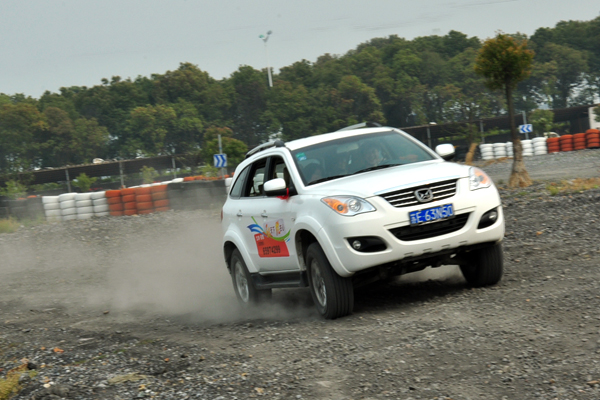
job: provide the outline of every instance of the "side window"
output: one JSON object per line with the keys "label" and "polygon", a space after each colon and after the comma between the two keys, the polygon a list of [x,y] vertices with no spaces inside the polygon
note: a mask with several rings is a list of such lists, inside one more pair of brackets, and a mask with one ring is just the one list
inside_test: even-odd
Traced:
{"label": "side window", "polygon": [[248,183],[245,189],[244,197],[253,197],[264,196],[263,185],[265,180],[266,164],[267,159],[265,158],[253,163],[250,171]]}
{"label": "side window", "polygon": [[272,169],[271,167],[272,174],[271,179],[280,178],[284,179],[288,188],[293,187],[290,176],[289,170],[284,161],[282,157],[272,157]]}
{"label": "side window", "polygon": [[234,183],[231,189],[230,193],[230,197],[234,198],[238,198],[241,196],[245,181],[247,176],[250,169],[250,165],[241,171]]}

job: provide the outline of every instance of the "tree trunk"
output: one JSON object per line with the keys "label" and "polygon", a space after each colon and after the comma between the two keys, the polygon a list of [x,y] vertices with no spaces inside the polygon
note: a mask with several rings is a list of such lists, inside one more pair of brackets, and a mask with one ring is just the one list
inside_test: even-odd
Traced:
{"label": "tree trunk", "polygon": [[525,167],[523,159],[523,151],[521,142],[516,127],[514,117],[514,107],[512,95],[512,89],[510,84],[506,84],[506,93],[509,116],[511,136],[513,147],[513,164],[508,186],[511,187],[525,187],[530,186],[532,182]]}

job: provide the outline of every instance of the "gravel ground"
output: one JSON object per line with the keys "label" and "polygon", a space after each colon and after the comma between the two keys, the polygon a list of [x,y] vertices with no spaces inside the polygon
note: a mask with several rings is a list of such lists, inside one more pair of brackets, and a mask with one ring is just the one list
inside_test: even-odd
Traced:
{"label": "gravel ground", "polygon": [[[600,240],[600,189],[549,196],[543,180],[526,189],[504,190],[500,180],[508,181],[509,161],[482,166],[499,182],[506,216],[505,275],[499,286],[471,290],[452,265],[357,290],[354,315],[328,322],[317,316],[307,290],[275,290],[273,305],[247,315],[238,308],[221,255],[218,211],[170,212],[136,217],[108,218],[43,225],[0,236],[0,380],[16,366],[30,369],[20,375],[22,389],[15,399],[245,399],[250,398],[297,399],[600,399]],[[528,159],[525,163],[534,180],[598,176],[600,152],[587,151]]]}
{"label": "gravel ground", "polygon": [[[538,156],[524,157],[525,166],[531,178],[538,180],[548,180],[578,178],[592,178],[600,176],[600,150],[596,149],[587,149],[573,152],[561,152]],[[495,182],[500,184],[508,182],[512,167],[512,159],[501,159],[503,160],[481,161],[474,162],[474,164],[483,168],[492,177]]]}

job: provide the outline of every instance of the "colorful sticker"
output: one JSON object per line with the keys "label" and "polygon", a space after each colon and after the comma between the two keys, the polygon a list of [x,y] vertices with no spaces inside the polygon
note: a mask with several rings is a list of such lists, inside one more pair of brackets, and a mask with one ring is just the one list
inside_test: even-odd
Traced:
{"label": "colorful sticker", "polygon": [[306,153],[301,152],[296,155],[296,157],[298,160],[299,161],[303,161],[307,159],[306,155],[304,154]]}
{"label": "colorful sticker", "polygon": [[247,227],[256,234],[254,236],[258,252],[260,258],[269,257],[289,257],[289,252],[286,244],[290,239],[290,229],[286,233],[283,219],[273,220],[266,222],[264,228],[257,224],[253,216],[252,219],[255,223]]}

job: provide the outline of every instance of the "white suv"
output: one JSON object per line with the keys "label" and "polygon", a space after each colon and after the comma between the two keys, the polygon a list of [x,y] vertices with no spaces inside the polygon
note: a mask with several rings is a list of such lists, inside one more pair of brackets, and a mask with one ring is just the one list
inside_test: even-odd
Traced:
{"label": "white suv", "polygon": [[271,297],[272,288],[309,287],[318,312],[328,320],[353,313],[354,287],[378,280],[442,265],[459,265],[466,280],[472,286],[494,285],[501,279],[503,271],[502,239],[504,235],[504,220],[499,193],[488,176],[480,169],[448,162],[454,155],[454,147],[448,144],[438,145],[435,152],[404,132],[390,127],[351,128],[284,143],[280,141],[266,143],[250,151],[237,169],[222,211],[223,247],[226,264],[230,272],[237,297],[244,306],[254,305]]}

